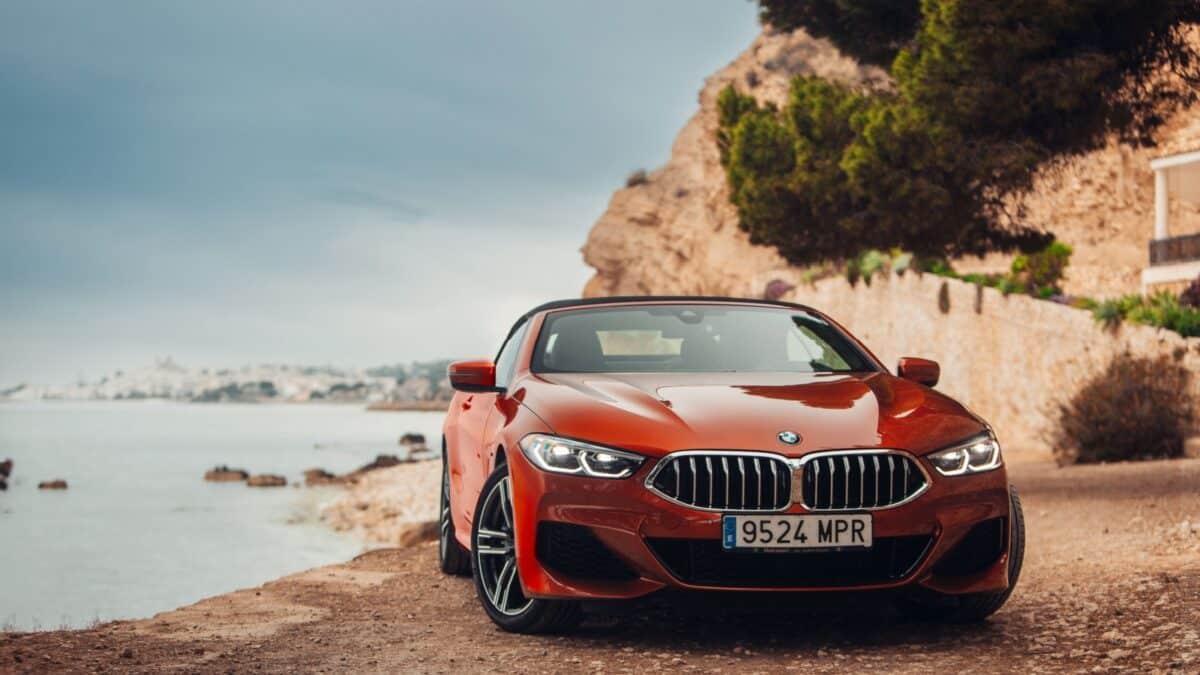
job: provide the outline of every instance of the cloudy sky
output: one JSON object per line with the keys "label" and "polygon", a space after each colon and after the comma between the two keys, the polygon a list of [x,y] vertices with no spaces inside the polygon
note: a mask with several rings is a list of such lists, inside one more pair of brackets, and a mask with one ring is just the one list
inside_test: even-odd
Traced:
{"label": "cloudy sky", "polygon": [[612,192],[632,169],[661,165],[677,130],[694,110],[702,79],[746,47],[756,31],[753,4],[745,0],[276,2],[80,2],[29,0],[0,3],[0,386],[25,381],[55,384],[145,364],[166,354],[189,366],[229,366],[265,362],[361,365],[490,353],[515,315],[542,300],[578,295],[589,274],[577,250]]}

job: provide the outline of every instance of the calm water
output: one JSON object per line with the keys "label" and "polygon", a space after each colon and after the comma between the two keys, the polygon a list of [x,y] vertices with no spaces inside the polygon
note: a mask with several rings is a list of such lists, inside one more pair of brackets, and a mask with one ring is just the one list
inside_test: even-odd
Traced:
{"label": "calm water", "polygon": [[[338,473],[356,468],[380,453],[396,453],[398,435],[409,430],[424,433],[433,448],[440,444],[441,412],[368,412],[357,406],[317,405],[195,405],[148,402],[46,403],[0,404],[0,460],[10,456],[16,463],[8,492],[0,492],[0,630],[76,627],[98,620],[147,616],[216,594],[255,585],[295,571],[347,559],[365,548],[361,540],[331,532],[316,519],[320,504],[337,496],[340,488],[295,488],[251,489],[241,484],[206,483],[201,479],[205,470],[221,462],[250,471],[282,474],[296,482],[305,468],[321,467]],[[38,481],[62,477],[70,483],[67,491],[38,491]]]}

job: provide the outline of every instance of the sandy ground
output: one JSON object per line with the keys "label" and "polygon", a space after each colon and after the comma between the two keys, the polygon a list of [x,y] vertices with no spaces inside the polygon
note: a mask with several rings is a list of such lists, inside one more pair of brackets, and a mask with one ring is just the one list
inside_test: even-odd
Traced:
{"label": "sandy ground", "polygon": [[1010,470],[1026,505],[1029,551],[1020,585],[1006,607],[982,626],[946,626],[906,621],[882,607],[859,603],[834,609],[798,608],[777,598],[767,599],[752,612],[727,606],[681,607],[655,602],[629,607],[625,616],[592,618],[573,635],[546,637],[508,635],[495,629],[479,608],[469,579],[444,577],[435,571],[436,544],[374,551],[345,564],[315,569],[255,588],[227,594],[145,620],[109,623],[89,630],[0,635],[0,671],[183,672],[311,671],[316,672],[632,672],[636,671],[813,672],[876,671],[899,672],[1200,672],[1200,459],[1060,469],[1046,462],[1015,462]]}

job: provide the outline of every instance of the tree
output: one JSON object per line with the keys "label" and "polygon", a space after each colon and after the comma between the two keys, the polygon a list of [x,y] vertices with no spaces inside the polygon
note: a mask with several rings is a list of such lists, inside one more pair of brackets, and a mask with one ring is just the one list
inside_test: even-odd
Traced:
{"label": "tree", "polygon": [[784,30],[803,28],[816,37],[828,38],[843,52],[866,63],[887,67],[902,47],[908,43],[916,31],[921,17],[920,0],[812,0],[799,2],[792,0],[761,0],[760,5],[760,19],[765,23]]}
{"label": "tree", "polygon": [[754,242],[775,245],[791,263],[846,258],[865,248],[905,248],[926,257],[1041,249],[1053,236],[1025,223],[1019,204],[1039,168],[1103,146],[1111,136],[1135,145],[1152,145],[1153,135],[1170,113],[1197,100],[1200,61],[1187,33],[1200,25],[1200,0],[922,0],[918,3],[871,0],[760,1],[764,19],[781,28],[803,27],[871,63],[890,63],[891,84],[859,90],[813,77],[797,77],[784,110],[764,106],[730,88],[721,93],[719,143],[735,206]]}

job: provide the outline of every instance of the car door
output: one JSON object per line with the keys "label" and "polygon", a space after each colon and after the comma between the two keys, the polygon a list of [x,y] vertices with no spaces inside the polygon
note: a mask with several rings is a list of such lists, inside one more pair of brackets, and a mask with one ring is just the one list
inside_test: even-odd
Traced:
{"label": "car door", "polygon": [[[481,489],[489,474],[491,452],[494,448],[496,427],[491,421],[503,418],[503,413],[497,410],[505,403],[505,394],[496,392],[468,394],[461,402],[459,411],[460,441],[459,460],[464,485],[469,487],[462,504],[469,519],[473,519],[473,512]],[[507,387],[515,370],[517,356],[526,333],[528,322],[525,322],[510,333],[495,359],[496,369],[496,386]]]}

